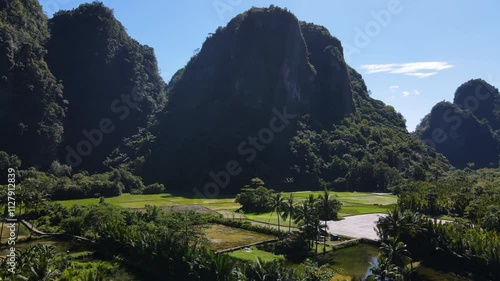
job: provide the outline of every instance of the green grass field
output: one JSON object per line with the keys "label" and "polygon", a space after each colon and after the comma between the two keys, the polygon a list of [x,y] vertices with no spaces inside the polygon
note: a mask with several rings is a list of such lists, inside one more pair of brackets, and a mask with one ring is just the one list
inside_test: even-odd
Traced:
{"label": "green grass field", "polygon": [[[145,205],[152,205],[160,207],[183,205],[201,205],[213,210],[224,210],[237,209],[241,206],[234,202],[234,198],[219,198],[213,199],[195,198],[191,198],[179,196],[175,196],[170,194],[137,195],[136,195],[130,194],[123,194],[117,197],[105,198],[105,202],[120,206],[124,208],[137,209],[145,208]],[[96,204],[99,202],[99,198],[90,198],[88,199],[67,200],[55,201],[67,207],[77,204],[78,205],[85,205]]]}
{"label": "green grass field", "polygon": [[[324,244],[318,243],[316,244],[318,244],[317,251],[318,254],[322,254],[324,249],[326,251],[324,252],[329,252],[333,251],[333,247],[327,245],[325,248]],[[316,249],[316,247],[313,248]]]}
{"label": "green grass field", "polygon": [[381,213],[386,213],[390,210],[395,206],[395,204],[383,205],[374,205],[360,204],[356,204],[344,203],[339,213],[342,217],[354,215],[366,214]]}
{"label": "green grass field", "polygon": [[[245,218],[249,219],[250,220],[268,224],[278,225],[278,219],[276,213],[268,212],[270,213],[252,214],[254,213],[244,214]],[[289,220],[284,220],[280,218],[280,224],[283,230],[284,229],[288,229],[289,224]],[[292,222],[291,226],[293,227],[297,227],[297,224],[293,222],[293,219]]]}
{"label": "green grass field", "polygon": [[246,252],[244,249],[240,250],[229,253],[229,255],[236,258],[250,261],[255,262],[257,258],[259,258],[264,262],[268,262],[276,260],[284,260],[284,256],[282,255],[276,255],[272,253],[260,250],[255,247],[251,247],[251,252]]}
{"label": "green grass field", "polygon": [[[376,194],[364,192],[330,192],[330,195],[337,198],[339,200],[344,203],[363,204],[370,204],[368,205],[379,204],[384,205],[395,204],[397,201],[395,196],[391,194]],[[294,197],[299,200],[303,200],[308,199],[309,195],[313,195],[316,197],[324,193],[321,191],[303,191],[301,192],[294,192]],[[284,193],[283,195],[285,198],[289,196],[290,193]]]}
{"label": "green grass field", "polygon": [[[262,223],[274,225],[278,225],[278,220],[275,213],[252,214],[240,214],[234,212],[241,206],[234,202],[234,198],[217,198],[213,199],[193,198],[168,194],[140,195],[124,194],[117,197],[107,198],[104,200],[108,203],[120,206],[124,208],[137,209],[143,208],[147,205],[152,205],[160,207],[165,207],[181,205],[200,205],[222,214],[227,218],[232,218],[239,219],[243,218]],[[332,192],[330,193],[343,203],[340,215],[345,216],[375,213],[385,213],[392,208],[397,201],[396,196],[388,194],[378,194],[359,192]],[[56,202],[68,207],[76,204],[81,205],[95,204],[99,202],[98,198],[85,199],[57,201]],[[311,195],[318,196],[323,193],[320,191],[306,191],[304,192],[294,192],[295,199],[296,203],[304,200]],[[281,220],[280,222],[284,229],[288,228],[288,221]],[[283,196],[288,197],[290,193],[284,193]],[[293,228],[297,226],[293,221],[292,223]]]}

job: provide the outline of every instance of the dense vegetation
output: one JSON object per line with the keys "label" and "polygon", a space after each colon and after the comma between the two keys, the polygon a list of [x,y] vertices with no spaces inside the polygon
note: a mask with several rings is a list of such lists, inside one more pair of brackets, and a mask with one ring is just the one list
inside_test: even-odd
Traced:
{"label": "dense vegetation", "polygon": [[[409,263],[412,259],[421,261],[425,264],[466,275],[473,274],[475,280],[497,280],[500,276],[500,261],[499,257],[500,241],[499,233],[500,229],[499,213],[500,201],[500,191],[498,187],[499,175],[497,170],[483,170],[475,171],[468,170],[454,173],[447,177],[435,182],[415,182],[401,186],[398,197],[398,208],[392,212],[387,217],[379,219],[378,226],[380,238],[384,241],[378,266],[374,267],[379,277],[384,275],[394,278],[411,274],[412,268]],[[441,222],[431,218],[444,214],[456,217],[455,222]],[[390,251],[392,258],[388,259],[383,249],[386,245],[393,245]],[[400,262],[406,260],[405,265]]]}
{"label": "dense vegetation", "polygon": [[500,190],[499,186],[500,180],[498,171],[494,169],[486,169],[475,171],[468,170],[455,172],[446,177],[434,182],[413,182],[400,186],[398,198],[398,203],[401,208],[433,216],[438,216],[445,215],[455,217],[465,218],[474,224],[479,225],[486,229],[500,231],[500,222],[499,218],[500,210]]}
{"label": "dense vegetation", "polygon": [[150,194],[161,193],[165,191],[164,186],[157,183],[149,185],[144,185],[141,178],[133,175],[129,171],[118,168],[106,173],[92,174],[85,172],[72,173],[70,165],[62,165],[54,161],[47,173],[32,170],[20,171],[20,180],[22,180],[22,185],[23,189],[36,190],[44,193],[53,200],[57,200],[87,198],[110,197],[117,196],[123,193],[144,194]]}
{"label": "dense vegetation", "polygon": [[[103,199],[100,204],[87,207],[77,206],[66,208],[56,204],[36,204],[30,203],[25,215],[42,230],[84,236],[96,242],[89,245],[92,251],[91,257],[95,260],[116,264],[113,271],[125,266],[138,280],[256,280],[330,280],[332,272],[327,269],[319,269],[317,265],[309,261],[292,268],[285,267],[283,262],[246,262],[232,258],[224,254],[216,254],[207,248],[208,245],[203,233],[203,227],[209,223],[225,223],[224,219],[210,215],[192,212],[166,212],[160,208],[147,206],[143,212],[122,209],[108,205]],[[21,253],[21,261],[18,274],[36,280],[76,280],[84,277],[88,280],[106,280],[106,270],[101,267],[87,266],[85,270],[78,270],[74,268],[81,261],[74,261],[63,253],[57,253],[49,247],[37,246]],[[6,259],[0,259],[0,267],[6,268]],[[8,271],[1,271],[5,278]]]}
{"label": "dense vegetation", "polygon": [[443,101],[434,106],[430,114],[425,117],[417,128],[416,133],[427,145],[431,146],[448,158],[453,165],[459,168],[472,167],[478,168],[491,167],[498,167],[500,158],[498,130],[500,129],[500,95],[497,89],[481,79],[474,79],[463,84],[456,90],[453,103]]}

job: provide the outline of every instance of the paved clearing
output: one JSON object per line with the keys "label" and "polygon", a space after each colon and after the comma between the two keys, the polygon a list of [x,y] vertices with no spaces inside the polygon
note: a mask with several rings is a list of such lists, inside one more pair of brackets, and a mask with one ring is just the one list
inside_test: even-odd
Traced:
{"label": "paved clearing", "polygon": [[[375,230],[377,221],[381,217],[385,217],[387,214],[379,213],[374,214],[369,214],[350,216],[346,217],[342,220],[338,221],[327,221],[328,228],[328,232],[332,234],[336,234],[349,237],[356,238],[365,238],[373,240],[379,240],[378,236]],[[447,223],[453,221],[447,220],[434,219],[438,223]]]}
{"label": "paved clearing", "polygon": [[356,238],[365,238],[375,240],[379,240],[375,230],[376,224],[380,216],[386,216],[387,215],[380,213],[375,214],[369,214],[352,216],[346,217],[340,221],[331,221],[327,222],[328,228],[328,232],[334,234]]}

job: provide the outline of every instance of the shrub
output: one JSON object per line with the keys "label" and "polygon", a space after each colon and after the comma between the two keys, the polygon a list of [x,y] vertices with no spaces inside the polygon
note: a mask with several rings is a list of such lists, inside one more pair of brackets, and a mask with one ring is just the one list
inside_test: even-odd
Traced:
{"label": "shrub", "polygon": [[260,186],[256,188],[243,188],[241,193],[237,194],[235,202],[243,206],[241,209],[247,212],[265,213],[273,210],[270,203],[274,191],[270,190],[263,186]]}
{"label": "shrub", "polygon": [[308,257],[309,253],[309,246],[306,240],[305,235],[301,232],[294,232],[283,240],[277,243],[275,249],[275,253],[284,255],[286,259],[294,262],[299,263],[303,262]]}
{"label": "shrub", "polygon": [[165,188],[163,184],[157,183],[153,183],[155,184],[148,185],[145,187],[144,188],[142,191],[143,194],[156,194],[163,193],[165,190]]}

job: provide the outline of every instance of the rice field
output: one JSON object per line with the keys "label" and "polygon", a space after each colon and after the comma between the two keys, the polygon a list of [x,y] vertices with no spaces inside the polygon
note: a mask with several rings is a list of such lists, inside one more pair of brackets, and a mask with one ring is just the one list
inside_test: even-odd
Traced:
{"label": "rice field", "polygon": [[209,247],[213,250],[219,250],[232,248],[269,240],[276,239],[276,237],[264,234],[246,230],[226,226],[222,225],[215,224],[213,225],[208,225],[204,230],[205,236],[209,242]]}

